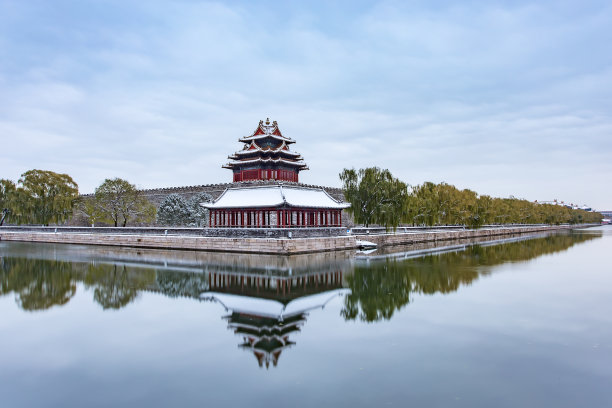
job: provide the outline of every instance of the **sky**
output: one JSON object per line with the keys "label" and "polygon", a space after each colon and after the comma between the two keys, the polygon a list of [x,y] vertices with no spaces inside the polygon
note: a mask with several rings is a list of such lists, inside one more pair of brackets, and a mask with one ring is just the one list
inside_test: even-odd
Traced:
{"label": "sky", "polygon": [[382,167],[410,185],[441,181],[496,197],[514,197],[540,201],[557,199],[602,210],[612,209],[612,4],[608,1],[358,1],[128,1],[0,0],[0,177],[16,181],[27,169],[43,169],[72,175],[82,193],[91,193],[105,178],[122,177],[142,188],[196,185],[231,181],[231,171],[221,168],[231,153],[242,148],[239,137],[253,133],[260,119],[277,120],[282,133],[296,140],[292,148],[301,153],[311,169],[300,174],[300,182],[340,187],[338,175],[344,168]]}

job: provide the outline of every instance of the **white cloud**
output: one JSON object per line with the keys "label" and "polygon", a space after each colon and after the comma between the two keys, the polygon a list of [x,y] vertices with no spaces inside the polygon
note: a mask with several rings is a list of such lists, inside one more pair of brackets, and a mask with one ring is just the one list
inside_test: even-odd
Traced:
{"label": "white cloud", "polygon": [[315,4],[302,13],[264,9],[249,4],[189,3],[130,5],[112,3],[97,17],[76,7],[67,14],[47,13],[49,5],[23,6],[13,2],[8,15],[0,18],[0,56],[13,56],[0,68],[0,142],[7,147],[0,154],[0,176],[15,179],[28,168],[53,168],[73,175],[84,192],[92,191],[105,177],[122,176],[144,187],[210,183],[231,180],[229,172],[220,168],[228,155],[240,147],[237,138],[252,131],[258,120],[268,116],[279,121],[282,130],[299,141],[295,147],[312,167],[302,178],[306,182],[339,185],[337,175],[343,167],[381,165],[412,184],[429,180],[450,182],[490,194],[524,196],[531,199],[557,198],[584,202],[597,207],[612,206],[612,195],[598,187],[611,171],[606,152],[610,150],[612,123],[609,113],[612,55],[608,39],[612,13],[605,7],[577,10],[568,6],[555,8],[530,4],[512,6],[458,5],[437,8],[384,2],[369,9],[338,14]]}

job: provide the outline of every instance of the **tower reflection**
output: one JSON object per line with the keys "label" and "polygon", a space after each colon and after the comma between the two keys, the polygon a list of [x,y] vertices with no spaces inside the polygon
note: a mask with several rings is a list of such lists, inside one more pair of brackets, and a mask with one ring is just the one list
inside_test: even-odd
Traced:
{"label": "tower reflection", "polygon": [[306,322],[309,311],[324,308],[326,304],[334,298],[346,295],[349,291],[343,288],[343,271],[305,272],[298,275],[286,276],[287,270],[268,270],[265,275],[241,273],[209,273],[210,291],[203,294],[201,298],[219,303],[229,314],[223,317],[228,323],[228,329],[241,339],[239,347],[253,354],[261,367],[277,366],[281,353],[296,344],[290,336],[299,333]]}

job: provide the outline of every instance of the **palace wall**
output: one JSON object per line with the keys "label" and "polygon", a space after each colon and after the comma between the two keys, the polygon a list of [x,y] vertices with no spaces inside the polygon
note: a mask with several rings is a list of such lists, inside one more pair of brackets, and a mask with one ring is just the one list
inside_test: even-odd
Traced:
{"label": "palace wall", "polygon": [[[251,181],[213,184],[178,187],[173,187],[141,190],[144,194],[146,198],[157,206],[159,206],[165,197],[171,194],[177,194],[188,200],[195,195],[204,192],[210,194],[215,199],[224,192],[228,188],[261,186],[266,185],[274,185],[281,184],[277,181],[271,180],[267,181],[260,180],[256,181]],[[281,183],[285,185],[323,189],[335,199],[340,201],[344,201],[344,195],[342,189],[338,188],[312,185],[300,183],[286,182]]]}

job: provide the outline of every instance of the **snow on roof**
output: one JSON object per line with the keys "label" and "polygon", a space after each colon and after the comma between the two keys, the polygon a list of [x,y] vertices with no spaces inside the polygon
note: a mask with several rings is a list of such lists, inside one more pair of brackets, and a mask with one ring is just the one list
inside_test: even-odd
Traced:
{"label": "snow on roof", "polygon": [[213,292],[207,292],[202,294],[200,298],[212,300],[221,304],[226,310],[234,312],[274,318],[284,318],[303,313],[319,308],[323,308],[328,302],[337,297],[345,296],[346,294],[350,293],[350,289],[338,289],[298,298],[285,305],[278,301],[246,296]]}
{"label": "snow on roof", "polygon": [[255,135],[245,136],[239,139],[240,142],[249,142],[247,141],[257,140],[265,138],[272,138],[277,139],[283,141],[287,143],[295,143],[295,140],[285,136],[281,136],[273,134],[262,134],[258,135]]}
{"label": "snow on roof", "polygon": [[283,142],[284,143],[275,149],[271,148],[267,148],[263,149],[256,145],[256,148],[252,149],[246,148],[242,150],[236,152],[235,154],[239,155],[250,154],[261,152],[268,153],[281,153],[288,154],[294,156],[300,156],[299,152],[296,152],[284,149],[282,148],[287,145]]}
{"label": "snow on roof", "polygon": [[260,162],[266,162],[279,163],[281,162],[286,164],[306,166],[306,163],[301,159],[296,159],[293,161],[287,160],[281,157],[276,159],[272,158],[265,158],[258,157],[254,158],[247,158],[239,160],[233,160],[226,164],[231,165],[251,163]]}
{"label": "snow on roof", "polygon": [[314,208],[341,209],[348,208],[350,204],[336,201],[326,192],[322,189],[317,189],[278,185],[271,186],[232,188],[227,188],[216,201],[212,203],[201,203],[202,206],[212,209],[223,208],[268,207],[278,207],[284,205],[288,205],[293,207]]}
{"label": "snow on roof", "polygon": [[245,142],[269,137],[277,139],[284,141],[288,143],[294,143],[296,142],[292,139],[281,134],[276,121],[270,122],[269,118],[267,118],[264,124],[264,121],[260,121],[258,127],[251,135],[242,137],[238,140],[241,142]]}

